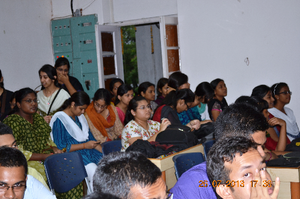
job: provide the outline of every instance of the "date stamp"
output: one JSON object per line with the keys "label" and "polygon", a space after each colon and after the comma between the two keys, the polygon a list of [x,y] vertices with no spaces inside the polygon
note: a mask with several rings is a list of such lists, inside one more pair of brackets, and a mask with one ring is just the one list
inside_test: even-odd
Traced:
{"label": "date stamp", "polygon": [[[245,181],[243,180],[227,180],[226,183],[222,183],[222,181],[220,180],[213,180],[211,184],[207,181],[209,180],[201,180],[197,183],[199,183],[199,187],[211,187],[216,188],[214,187],[219,187],[221,184],[227,187],[245,187]],[[271,187],[272,185],[272,181],[270,180],[263,180],[261,186],[259,183],[258,185],[258,180],[252,180],[251,182],[250,180],[251,186],[252,187],[260,186],[267,187]]]}

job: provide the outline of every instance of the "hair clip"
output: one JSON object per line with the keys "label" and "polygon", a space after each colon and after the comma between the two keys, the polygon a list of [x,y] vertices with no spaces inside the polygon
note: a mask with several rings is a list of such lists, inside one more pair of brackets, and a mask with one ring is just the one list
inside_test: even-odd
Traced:
{"label": "hair clip", "polygon": [[275,96],[276,94],[276,89],[279,83],[277,83],[274,87],[273,93],[274,93]]}

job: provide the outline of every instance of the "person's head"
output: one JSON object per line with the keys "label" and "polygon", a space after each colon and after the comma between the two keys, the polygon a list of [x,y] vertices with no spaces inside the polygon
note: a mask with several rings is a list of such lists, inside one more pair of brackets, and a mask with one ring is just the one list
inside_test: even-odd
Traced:
{"label": "person's head", "polygon": [[129,103],[128,109],[127,109],[125,117],[124,124],[127,124],[129,121],[134,120],[138,120],[147,121],[151,116],[152,111],[150,105],[144,97],[140,96],[135,96]]}
{"label": "person's head", "polygon": [[160,78],[157,84],[157,96],[167,97],[165,96],[167,95],[169,91],[168,80],[167,78]]}
{"label": "person's head", "polygon": [[3,78],[1,68],[0,70],[0,88],[4,88],[4,79]]}
{"label": "person's head", "polygon": [[127,106],[128,106],[130,101],[134,96],[133,88],[129,85],[125,84],[121,84],[123,85],[119,86],[117,93],[117,97],[115,102],[115,106],[116,105],[121,102],[123,104]]}
{"label": "person's head", "polygon": [[184,89],[188,89],[190,88],[190,84],[188,82],[188,76],[185,74],[181,72],[178,71],[173,73],[169,76],[168,85],[168,86],[177,90]]}
{"label": "person's head", "polygon": [[70,64],[67,58],[63,57],[61,57],[57,59],[54,66],[57,72],[57,75],[67,75],[69,72],[70,68]]}
{"label": "person's head", "polygon": [[257,106],[259,112],[263,114],[267,121],[269,120],[269,113],[268,111],[269,105],[267,101],[259,97],[254,96],[250,98],[254,99],[252,100],[256,102]]}
{"label": "person's head", "polygon": [[210,100],[211,99],[212,99],[214,95],[214,91],[210,84],[211,83],[205,82],[203,82],[201,83],[197,86],[195,91],[195,95],[200,98],[200,102],[205,103],[205,104],[209,102]]}
{"label": "person's head", "polygon": [[216,97],[225,98],[223,97],[227,96],[227,88],[225,83],[223,82],[225,81],[219,78],[216,78],[218,79],[214,79],[213,82],[212,80],[210,84],[214,90],[214,94]]}
{"label": "person's head", "polygon": [[167,188],[165,183],[162,178],[162,174],[159,168],[155,165],[146,157],[142,154],[138,152],[129,152],[123,153],[119,152],[115,152],[105,156],[104,156],[98,164],[93,180],[93,184],[94,192],[97,193],[110,194],[118,197],[124,199],[140,199],[155,198],[166,199],[167,197],[166,190]]}
{"label": "person's head", "polygon": [[252,91],[251,97],[254,96],[258,97],[267,101],[269,105],[269,108],[272,108],[274,105],[274,97],[273,99],[271,88],[266,85],[258,85],[260,86],[256,86]]}
{"label": "person's head", "polygon": [[0,198],[3,199],[11,198],[14,199],[23,199],[26,187],[27,173],[28,172],[27,161],[25,157],[21,151],[17,149],[9,147],[3,146],[4,147],[0,147]]}
{"label": "person's head", "polygon": [[282,82],[274,84],[271,88],[272,94],[272,95],[275,101],[274,100],[274,105],[276,105],[278,103],[285,105],[289,103],[291,98],[292,93],[289,89],[288,85],[286,83]]}
{"label": "person's head", "polygon": [[[219,198],[238,199],[250,198],[250,190],[247,188],[251,182],[253,180],[257,170],[261,171],[263,169],[266,173],[267,179],[270,180],[272,179],[266,170],[266,165],[263,160],[260,154],[257,150],[257,144],[250,139],[240,136],[236,137],[226,137],[217,141],[212,147],[209,152],[207,156],[207,171],[208,177],[211,182],[217,182],[220,186],[213,186]],[[269,194],[274,190],[271,186],[269,189]]]}
{"label": "person's head", "polygon": [[83,196],[83,199],[122,199],[120,198],[110,194],[96,193],[92,193],[88,195],[87,194],[84,198]]}
{"label": "person's head", "polygon": [[185,111],[191,107],[191,105],[194,101],[195,97],[194,93],[189,89],[180,89],[182,90],[172,91],[170,92],[163,101],[162,103],[166,105],[170,106],[179,113]]}
{"label": "person's head", "polygon": [[101,113],[105,110],[106,110],[107,106],[110,105],[111,97],[111,95],[109,91],[103,88],[101,88],[96,91],[93,98],[94,108],[96,112],[100,114]]}
{"label": "person's head", "polygon": [[0,147],[5,146],[14,148],[18,148],[17,147],[16,141],[13,135],[12,129],[10,127],[3,123],[0,123]]}
{"label": "person's head", "polygon": [[138,94],[143,97],[149,102],[155,100],[155,85],[149,82],[144,82],[140,84],[138,88]]}
{"label": "person's head", "polygon": [[85,110],[90,103],[90,99],[88,95],[88,94],[83,91],[78,91],[71,95],[71,97],[65,101],[63,105],[60,108],[60,110],[70,109],[71,113],[75,116],[79,116],[84,113]]}
{"label": "person's head", "polygon": [[[245,103],[234,103],[229,106],[222,112],[220,114],[215,123],[215,137],[217,140],[226,137],[234,137],[241,136],[245,137],[249,139],[253,139],[257,144],[262,145],[266,142],[266,135],[265,131],[269,128],[269,126],[263,114],[259,112],[252,106]],[[260,145],[259,150],[262,156],[266,156],[265,155]]]}
{"label": "person's head", "polygon": [[57,77],[56,69],[52,66],[48,64],[44,65],[43,65],[38,72],[39,73],[40,81],[43,87],[46,88],[52,85],[53,83],[56,86],[58,86]]}
{"label": "person's head", "polygon": [[38,104],[37,103],[37,99],[36,92],[30,88],[26,87],[28,88],[23,88],[17,91],[16,94],[16,102],[15,111],[21,113],[21,114],[32,115],[35,113],[36,113]]}
{"label": "person's head", "polygon": [[116,97],[117,95],[117,91],[119,87],[123,84],[124,84],[123,80],[122,80],[118,78],[112,78],[109,84],[109,88],[111,93],[113,97]]}
{"label": "person's head", "polygon": [[10,101],[10,105],[12,111],[16,105],[16,92],[14,92],[11,97],[9,103]]}

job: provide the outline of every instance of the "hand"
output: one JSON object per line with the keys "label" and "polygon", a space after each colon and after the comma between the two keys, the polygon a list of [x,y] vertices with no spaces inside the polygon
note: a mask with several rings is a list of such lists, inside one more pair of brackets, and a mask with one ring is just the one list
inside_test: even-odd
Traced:
{"label": "hand", "polygon": [[203,120],[205,121],[200,121],[201,126],[203,124],[205,124],[213,121],[210,120]]}
{"label": "hand", "polygon": [[[278,177],[276,178],[275,185],[275,189],[273,185],[270,188],[267,183],[264,183],[270,181],[271,180],[266,177],[266,171],[262,170],[259,172],[256,168],[256,170],[253,184],[252,182],[247,185],[247,188],[250,193],[250,199],[277,199],[279,191],[280,182]],[[270,195],[269,193],[270,191]]]}
{"label": "hand", "polygon": [[164,131],[170,124],[171,126],[171,122],[166,118],[164,118],[161,123],[160,127],[160,131]]}
{"label": "hand", "polygon": [[52,116],[48,115],[43,117],[47,124],[48,123],[49,124],[51,120]]}
{"label": "hand", "polygon": [[196,119],[194,121],[193,119],[190,123],[191,127],[192,128],[196,130],[198,130],[199,129],[201,125],[200,120]]}
{"label": "hand", "polygon": [[272,126],[278,125],[281,126],[285,126],[286,124],[287,123],[283,120],[279,118],[274,117],[269,120],[268,121],[269,125]]}
{"label": "hand", "polygon": [[57,78],[59,82],[63,82],[63,84],[67,84],[65,83],[69,82],[69,76],[67,74],[63,75],[65,74],[61,74],[57,76]]}
{"label": "hand", "polygon": [[56,147],[52,147],[54,154],[64,153],[64,152]]}
{"label": "hand", "polygon": [[93,149],[100,144],[100,141],[89,141],[85,143],[84,142],[85,149]]}

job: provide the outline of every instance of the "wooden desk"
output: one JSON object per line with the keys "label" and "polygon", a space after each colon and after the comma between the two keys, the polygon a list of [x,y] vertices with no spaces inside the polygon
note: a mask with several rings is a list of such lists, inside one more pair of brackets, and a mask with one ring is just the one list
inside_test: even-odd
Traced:
{"label": "wooden desk", "polygon": [[199,152],[203,153],[204,155],[204,149],[202,145],[203,144],[200,144],[181,151],[177,153],[170,155],[161,159],[149,158],[163,173],[163,179],[164,177],[168,188],[169,189],[170,189],[174,186],[177,181],[175,174],[174,163],[172,159],[175,155],[186,153]]}
{"label": "wooden desk", "polygon": [[273,181],[275,181],[276,177],[280,177],[280,189],[278,199],[299,199],[300,197],[300,167],[296,168],[280,167],[268,167],[267,169]]}

